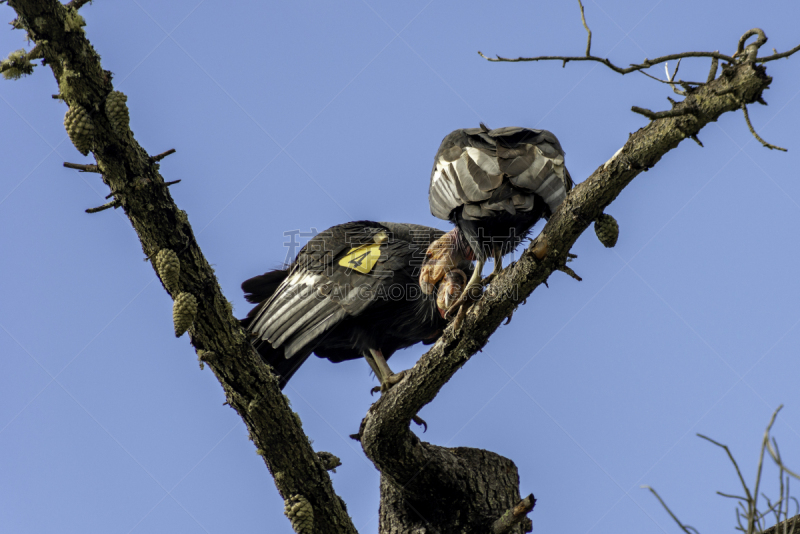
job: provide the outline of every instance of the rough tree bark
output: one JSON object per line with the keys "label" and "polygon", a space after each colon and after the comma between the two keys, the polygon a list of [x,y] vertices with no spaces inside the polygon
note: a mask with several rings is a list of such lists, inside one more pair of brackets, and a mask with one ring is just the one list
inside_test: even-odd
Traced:
{"label": "rough tree bark", "polygon": [[[723,114],[757,101],[772,81],[755,57],[766,38],[757,40],[739,62],[721,54],[689,53],[728,61],[720,77],[710,76],[708,82],[684,87],[686,98],[667,112],[652,114],[653,122],[633,134],[615,155],[575,188],[528,249],[496,278],[456,332],[450,327],[433,348],[407,373],[406,378],[373,405],[362,422],[358,437],[365,452],[381,473],[380,531],[385,533],[460,532],[525,532],[531,528],[525,515],[535,504],[532,496],[520,500],[518,471],[512,461],[491,452],[466,448],[446,448],[423,442],[408,429],[412,417],[436,395],[453,374],[484,346],[497,327],[555,271],[572,272],[565,265],[573,243],[636,176],[654,166],[662,156],[688,138],[694,139],[702,128]],[[153,259],[163,248],[175,251],[180,263],[179,283],[164,285],[173,298],[185,292],[196,297],[198,308],[188,332],[201,360],[210,366],[223,387],[229,404],[240,414],[287,504],[308,501],[314,522],[292,521],[298,532],[351,533],[356,531],[340,498],[334,492],[323,461],[316,454],[270,372],[250,346],[195,239],[185,213],[177,208],[159,171],[158,159],[148,155],[127,128],[114,130],[104,106],[113,89],[110,73],[102,69],[98,56],[75,21],[80,0],[65,7],[55,0],[8,0],[20,17],[12,25],[26,31],[59,84],[61,98],[73,109],[85,109],[94,127],[91,149],[97,164],[83,169],[100,173],[115,199],[105,207],[122,207],[139,237],[146,257]]]}
{"label": "rough tree bark", "polygon": [[75,16],[75,10],[54,0],[19,0],[8,3],[20,15],[14,25],[25,30],[39,46],[59,85],[61,98],[72,108],[79,106],[87,111],[94,126],[93,153],[103,180],[109,187],[117,204],[123,208],[139,238],[145,255],[152,260],[161,249],[173,249],[180,261],[179,291],[194,295],[199,306],[189,333],[199,357],[214,371],[224,389],[227,401],[243,419],[284,500],[300,495],[309,501],[316,517],[315,533],[356,533],[342,501],[334,492],[330,478],[301,428],[299,418],[292,412],[275,379],[251,347],[221,290],[212,269],[199,248],[185,213],[176,206],[159,171],[159,165],[136,141],[129,129],[121,133],[114,130],[105,112],[105,100],[113,90],[111,73],[102,69],[99,56],[81,31],[65,31],[67,18]]}

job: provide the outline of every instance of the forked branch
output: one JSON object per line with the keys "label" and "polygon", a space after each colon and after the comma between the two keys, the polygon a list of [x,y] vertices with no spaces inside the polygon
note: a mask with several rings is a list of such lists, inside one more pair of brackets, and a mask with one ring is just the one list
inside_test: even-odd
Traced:
{"label": "forked branch", "polygon": [[[578,0],[581,14],[581,21],[588,34],[586,52],[584,56],[539,56],[510,58],[499,56],[489,57],[478,51],[479,55],[490,62],[525,62],[548,61],[561,61],[564,66],[571,61],[586,61],[602,63],[612,70],[623,75],[633,72],[642,71],[660,63],[685,58],[707,57],[712,58],[713,73],[720,59],[732,64],[738,59],[762,63],[788,57],[800,50],[800,45],[786,52],[769,56],[758,58],[757,53],[761,46],[766,43],[767,38],[763,30],[756,28],[750,30],[741,37],[738,44],[736,53],[732,56],[722,54],[718,51],[711,52],[697,51],[692,51],[666,55],[651,59],[646,58],[642,63],[633,63],[626,67],[622,67],[613,63],[607,58],[595,56],[590,54],[592,34],[586,21],[583,3]],[[757,36],[757,40],[745,47],[745,43],[751,36]],[[714,78],[709,77],[709,82]],[[682,83],[678,81],[674,83]]]}
{"label": "forked branch", "polygon": [[[800,504],[789,492],[789,475],[800,478],[786,467],[779,454],[776,440],[770,437],[771,430],[782,407],[782,405],[775,410],[765,431],[759,456],[754,488],[749,488],[733,455],[727,446],[701,434],[696,435],[723,449],[726,453],[736,472],[745,495],[739,496],[717,491],[718,495],[737,500],[736,510],[737,529],[746,534],[794,534],[800,524]],[[779,469],[779,496],[774,502],[766,495],[759,491],[763,469],[763,461],[767,450]],[[646,486],[641,486],[652,492],[670,516],[686,534],[698,534],[696,529],[682,523],[653,488]],[[775,518],[775,526],[765,529],[765,518],[772,513]],[[766,509],[760,510],[758,504],[759,495],[763,497],[767,505]],[[790,514],[790,503],[796,504],[793,518]]]}

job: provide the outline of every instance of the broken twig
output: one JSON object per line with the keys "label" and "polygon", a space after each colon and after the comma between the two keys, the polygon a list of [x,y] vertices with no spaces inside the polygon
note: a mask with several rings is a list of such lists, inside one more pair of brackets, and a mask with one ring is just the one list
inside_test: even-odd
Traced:
{"label": "broken twig", "polygon": [[94,164],[81,164],[66,162],[62,163],[65,168],[75,169],[80,171],[85,172],[100,173],[98,166]]}
{"label": "broken twig", "polygon": [[98,207],[86,209],[85,212],[88,213],[96,213],[112,208],[116,208],[120,206],[120,201],[116,199],[103,205]]}
{"label": "broken twig", "polygon": [[160,154],[153,156],[149,158],[151,162],[157,162],[172,154],[176,152],[176,149],[170,149]]}

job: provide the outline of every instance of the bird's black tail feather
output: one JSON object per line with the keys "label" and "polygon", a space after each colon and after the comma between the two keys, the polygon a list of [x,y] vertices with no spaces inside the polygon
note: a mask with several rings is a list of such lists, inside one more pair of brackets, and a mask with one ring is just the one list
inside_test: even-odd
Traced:
{"label": "bird's black tail feather", "polygon": [[[248,328],[251,322],[258,314],[262,308],[289,274],[289,270],[274,270],[249,279],[242,283],[242,288],[245,293],[245,299],[249,302],[258,304],[240,322],[244,328]],[[272,367],[274,373],[278,375],[280,388],[283,389],[290,378],[308,357],[311,353],[297,353],[287,360],[282,347],[274,348],[266,340],[253,343],[263,361]]]}
{"label": "bird's black tail feather", "polygon": [[264,362],[271,366],[274,374],[278,375],[280,389],[283,390],[289,380],[310,355],[310,352],[306,353],[303,352],[294,354],[290,359],[285,358],[284,351],[282,347],[276,349],[271,346],[269,342],[261,341],[253,344]]}

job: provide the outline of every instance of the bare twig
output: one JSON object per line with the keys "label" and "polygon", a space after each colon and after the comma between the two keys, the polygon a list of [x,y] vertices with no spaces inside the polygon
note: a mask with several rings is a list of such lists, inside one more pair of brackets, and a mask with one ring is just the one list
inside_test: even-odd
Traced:
{"label": "bare twig", "polygon": [[112,208],[116,208],[120,206],[120,201],[116,199],[103,205],[98,207],[86,209],[85,212],[88,213],[96,213]]}
{"label": "bare twig", "polygon": [[641,488],[649,490],[657,499],[670,516],[683,531],[687,534],[699,534],[695,528],[688,525],[684,525],[670,509],[656,491],[651,487],[644,484]]}
{"label": "bare twig", "polygon": [[669,70],[668,63],[665,63],[665,70],[667,78],[669,82],[673,82],[679,70],[680,64],[681,59],[679,58],[676,66],[675,71],[672,75],[670,75]]}
{"label": "bare twig", "polygon": [[668,84],[674,87],[674,85],[680,85],[684,84],[691,85],[695,85],[699,86],[704,85],[705,82],[696,82],[680,80],[676,81],[667,81],[663,80],[644,71],[640,70],[639,72],[644,75],[652,79],[660,82],[666,84]]}
{"label": "bare twig", "polygon": [[[748,501],[748,534],[755,532],[757,527],[759,531],[763,530],[761,520],[768,511],[761,514],[759,513],[757,503],[759,495],[759,490],[763,468],[764,451],[769,447],[769,435],[772,427],[779,412],[783,407],[781,404],[774,412],[765,430],[762,442],[757,469],[755,484],[753,492],[753,498]],[[769,499],[767,500],[768,507],[770,505]]]}
{"label": "bare twig", "polygon": [[590,52],[591,47],[592,33],[586,22],[584,11],[584,7],[581,1],[582,0],[578,0],[580,8],[582,23],[588,34],[587,39],[586,53],[584,54],[588,57],[591,55]]}
{"label": "bare twig", "polygon": [[86,4],[91,2],[93,0],[71,0],[70,2],[65,5],[65,7],[72,8],[76,10],[80,9],[82,7]]}
{"label": "bare twig", "polygon": [[170,186],[181,182],[181,179],[176,180],[167,182],[164,183],[165,186]]}
{"label": "bare twig", "polygon": [[513,507],[504,513],[492,526],[492,534],[503,534],[508,531],[528,514],[532,511],[537,501],[532,494],[530,494]]}
{"label": "bare twig", "polygon": [[728,494],[718,491],[716,493],[721,496],[728,498],[737,499],[745,501],[747,501],[748,500],[744,497],[733,495]]}
{"label": "bare twig", "polygon": [[101,172],[96,164],[80,164],[67,162],[63,162],[63,166],[67,168],[78,170],[82,172],[86,172],[99,173]]}
{"label": "bare twig", "polygon": [[686,115],[694,114],[696,110],[692,107],[688,106],[681,108],[657,112],[654,112],[650,110],[636,106],[632,106],[631,110],[636,113],[641,114],[650,119],[655,120],[665,118],[676,117]]}
{"label": "bare twig", "polygon": [[745,119],[749,129],[752,135],[764,146],[769,149],[773,149],[781,151],[787,152],[787,149],[769,143],[762,139],[755,130],[750,120],[748,111],[745,103],[743,101],[741,104],[741,109],[743,110]]}
{"label": "bare twig", "polygon": [[582,278],[574,272],[574,270],[569,267],[565,265],[563,265],[558,268],[558,270],[565,273],[571,277],[578,281],[582,281]]}
{"label": "bare twig", "polygon": [[680,66],[681,58],[679,58],[674,72],[670,77],[668,63],[665,63],[665,69],[668,80],[669,81],[674,92],[679,95],[684,96],[686,95],[686,92],[678,89],[674,84],[678,84],[685,89],[689,90],[690,88],[687,83],[680,80],[675,81],[675,77],[677,76]]}
{"label": "bare twig", "polygon": [[799,45],[786,52],[778,54],[774,49],[772,50],[776,53],[774,55],[761,58],[759,58],[755,61],[762,63],[788,57],[799,51],[800,51],[800,45]]}
{"label": "bare twig", "polygon": [[707,79],[706,83],[709,83],[715,79],[718,68],[719,59],[715,57],[712,60],[709,73]]}
{"label": "bare twig", "polygon": [[701,434],[697,434],[697,436],[710,442],[715,445],[724,449],[735,468],[741,484],[745,492],[747,501],[751,501],[753,497],[743,477],[739,468],[738,464],[727,446],[720,443],[708,437]]}
{"label": "bare twig", "polygon": [[772,458],[782,471],[784,471],[788,474],[797,479],[800,480],[800,475],[785,466],[782,461],[777,447],[777,443],[773,440],[773,445],[767,444],[767,449],[770,454]]}
{"label": "bare twig", "polygon": [[176,150],[174,149],[170,149],[160,154],[154,156],[150,156],[150,161],[153,162],[157,162],[172,154],[176,152]]}

